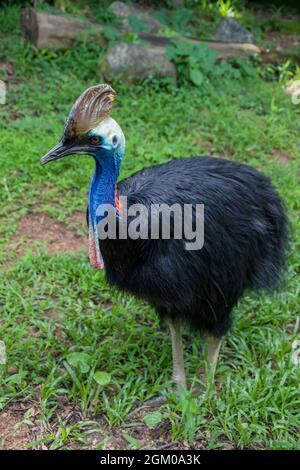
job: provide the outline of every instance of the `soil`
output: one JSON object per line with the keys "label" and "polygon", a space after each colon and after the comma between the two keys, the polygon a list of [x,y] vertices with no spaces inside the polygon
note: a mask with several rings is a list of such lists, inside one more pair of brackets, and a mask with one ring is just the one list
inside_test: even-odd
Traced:
{"label": "soil", "polygon": [[280,163],[285,164],[289,163],[292,159],[291,157],[286,154],[284,154],[280,151],[278,151],[274,150],[271,154],[271,158],[272,158]]}
{"label": "soil", "polygon": [[13,410],[14,409],[9,409],[0,413],[0,450],[6,450],[25,449],[26,444],[31,441],[30,429],[28,425],[24,424]]}
{"label": "soil", "polygon": [[40,212],[29,212],[21,218],[17,232],[13,239],[13,247],[17,246],[17,254],[19,257],[23,255],[24,251],[34,243],[37,242],[43,243],[50,255],[56,255],[63,251],[67,251],[74,252],[86,248],[87,244],[86,236],[78,235],[77,231],[82,229],[84,214],[75,213],[69,217],[68,224],[57,221],[46,213]]}

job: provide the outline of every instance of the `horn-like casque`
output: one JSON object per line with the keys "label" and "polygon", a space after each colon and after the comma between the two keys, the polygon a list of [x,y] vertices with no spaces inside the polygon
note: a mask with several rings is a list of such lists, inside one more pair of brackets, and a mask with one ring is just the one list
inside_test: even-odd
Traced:
{"label": "horn-like casque", "polygon": [[64,129],[64,135],[66,139],[72,139],[76,137],[79,137],[98,125],[102,121],[111,113],[112,107],[116,93],[109,84],[99,84],[89,88],[82,93],[76,101],[71,110]]}

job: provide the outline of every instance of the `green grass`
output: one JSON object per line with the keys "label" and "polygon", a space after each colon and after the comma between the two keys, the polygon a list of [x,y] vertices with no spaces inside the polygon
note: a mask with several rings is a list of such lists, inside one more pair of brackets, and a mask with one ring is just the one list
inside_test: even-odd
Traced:
{"label": "green grass", "polygon": [[[168,333],[149,306],[126,295],[116,292],[105,284],[103,273],[90,269],[86,249],[78,253],[64,252],[52,257],[42,244],[28,248],[21,257],[17,256],[12,237],[25,238],[17,229],[21,217],[29,211],[46,213],[68,225],[71,213],[85,210],[89,180],[94,164],[88,157],[76,156],[44,168],[39,165],[39,158],[58,142],[67,114],[74,100],[86,87],[99,81],[98,62],[103,51],[93,44],[81,42],[66,52],[37,51],[24,43],[18,30],[18,8],[10,7],[0,12],[0,25],[5,34],[1,39],[0,59],[8,61],[15,67],[15,79],[9,82],[7,105],[0,108],[1,120],[0,217],[2,275],[0,289],[0,339],[6,343],[7,364],[0,366],[0,409],[4,412],[21,400],[28,409],[22,420],[32,428],[38,418],[43,427],[37,443],[28,443],[34,447],[42,443],[52,448],[69,448],[73,445],[90,447],[90,432],[99,432],[95,446],[102,449],[116,432],[126,447],[135,448],[173,441],[187,441],[197,447],[219,448],[228,443],[240,448],[299,448],[299,389],[300,367],[292,364],[292,342],[298,337],[299,305],[299,184],[300,107],[292,104],[277,81],[264,81],[257,72],[250,78],[212,80],[199,89],[184,85],[177,89],[158,84],[149,84],[128,88],[114,83],[119,95],[113,114],[124,130],[128,142],[121,177],[126,176],[140,168],[181,156],[208,154],[220,155],[253,165],[270,176],[286,204],[292,227],[291,251],[284,283],[281,289],[271,297],[261,294],[246,295],[234,311],[235,322],[223,345],[217,373],[217,390],[208,390],[203,400],[187,391],[177,398],[171,384],[171,345]],[[186,330],[185,357],[189,382],[197,385],[197,370],[206,366],[201,354],[202,340]],[[155,415],[156,423],[151,431],[144,420],[147,410],[133,411],[147,400],[162,394],[168,399]],[[93,376],[97,370],[111,374],[110,383],[103,386],[96,383]],[[85,371],[71,364],[70,353],[84,353]],[[70,406],[79,411],[74,423],[67,420],[65,410]],[[288,157],[286,162],[279,161],[282,156]]]}

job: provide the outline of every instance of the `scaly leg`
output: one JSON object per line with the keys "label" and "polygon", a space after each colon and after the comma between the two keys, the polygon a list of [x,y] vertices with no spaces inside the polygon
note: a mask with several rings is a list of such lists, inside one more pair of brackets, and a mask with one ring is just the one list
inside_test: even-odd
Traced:
{"label": "scaly leg", "polygon": [[167,320],[170,330],[172,342],[173,371],[173,378],[176,383],[181,384],[186,389],[186,378],[185,374],[183,353],[182,334],[182,327],[180,319],[172,319],[168,317]]}
{"label": "scaly leg", "polygon": [[209,364],[210,370],[210,375],[212,382],[214,379],[218,358],[222,340],[221,338],[215,337],[210,335],[206,335],[205,337],[207,344],[207,359]]}

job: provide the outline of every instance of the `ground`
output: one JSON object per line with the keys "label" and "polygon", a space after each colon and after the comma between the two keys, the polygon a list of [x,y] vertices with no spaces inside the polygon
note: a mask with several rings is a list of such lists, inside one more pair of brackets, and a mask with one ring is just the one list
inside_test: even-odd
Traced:
{"label": "ground", "polygon": [[[171,345],[168,331],[148,305],[109,288],[105,282],[103,272],[93,270],[88,264],[85,213],[89,181],[94,163],[87,157],[75,156],[45,167],[39,166],[39,160],[60,138],[65,118],[74,100],[86,87],[98,82],[99,45],[79,43],[65,52],[37,51],[22,40],[18,27],[19,7],[11,6],[0,11],[1,31],[0,70],[8,85],[7,105],[1,107],[1,187],[0,230],[1,234],[0,339],[5,343],[7,360],[0,368],[0,449],[79,449],[170,448],[174,449],[299,448],[299,385],[300,367],[293,360],[293,345],[299,336],[299,273],[300,269],[299,188],[300,105],[293,105],[283,89],[282,71],[266,69],[263,65],[249,65],[248,73],[207,79],[200,88],[183,83],[176,88],[163,83],[148,83],[129,88],[114,82],[118,95],[113,117],[118,120],[126,135],[127,145],[121,178],[145,166],[183,156],[212,154],[253,165],[271,178],[286,206],[291,225],[291,240],[287,268],[281,287],[270,296],[263,293],[248,293],[234,310],[234,325],[222,346],[215,387],[207,390],[203,379],[204,361],[201,340],[186,328],[184,339],[186,363],[190,389],[177,396],[171,384]],[[151,400],[158,396],[164,397],[160,407],[153,407]],[[199,385],[205,393],[195,394],[190,390]]]}

